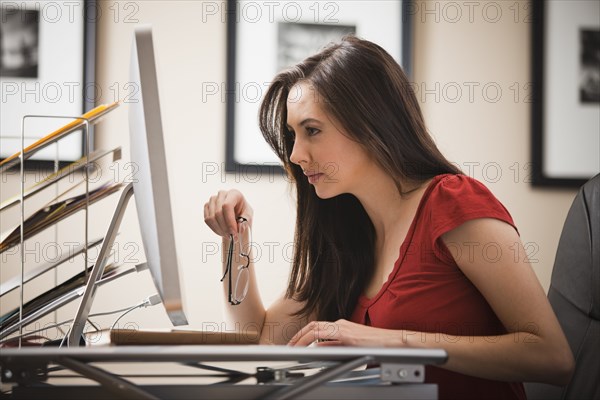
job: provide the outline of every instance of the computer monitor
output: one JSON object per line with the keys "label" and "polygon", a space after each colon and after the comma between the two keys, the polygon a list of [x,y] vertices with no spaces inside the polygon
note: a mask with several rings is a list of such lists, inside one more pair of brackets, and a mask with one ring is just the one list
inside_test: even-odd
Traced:
{"label": "computer monitor", "polygon": [[82,296],[76,315],[70,327],[67,342],[69,346],[77,346],[81,344],[81,336],[92,305],[97,283],[102,276],[108,258],[109,250],[113,244],[130,197],[134,195],[136,204],[143,245],[147,259],[146,263],[157,288],[165,309],[173,325],[187,325],[187,321],[184,310],[184,304],[180,281],[168,182],[156,69],[151,26],[139,26],[135,30],[132,48],[130,71],[131,82],[138,90],[139,96],[129,103],[129,114],[131,161],[137,168],[135,179],[123,191]]}
{"label": "computer monitor", "polygon": [[187,325],[184,309],[184,304],[180,281],[169,189],[166,158],[165,154],[153,39],[151,25],[136,27],[133,40],[130,67],[130,82],[138,91],[139,95],[129,105],[130,151],[132,163],[137,166],[137,172],[133,181],[134,196],[137,210],[142,239],[148,266],[169,318],[174,325]]}

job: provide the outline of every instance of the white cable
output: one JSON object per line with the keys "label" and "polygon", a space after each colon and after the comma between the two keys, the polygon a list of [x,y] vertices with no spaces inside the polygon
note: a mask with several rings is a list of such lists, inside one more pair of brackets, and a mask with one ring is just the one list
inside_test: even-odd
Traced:
{"label": "white cable", "polygon": [[142,307],[146,308],[146,307],[158,304],[161,302],[160,296],[158,294],[154,294],[154,295],[148,297],[141,303],[132,307],[131,307],[120,315],[111,326],[109,330],[113,330],[116,325],[120,319],[132,311]]}
{"label": "white cable", "polygon": [[[91,314],[88,318],[100,316],[104,316],[114,314],[121,312],[126,312],[118,318],[113,325],[114,326],[119,319],[127,313],[137,308],[152,306],[161,303],[161,297],[157,294],[155,294],[146,298],[141,302],[133,306],[111,311],[102,312]],[[43,328],[28,332],[21,335],[21,338],[50,329],[59,327],[62,325],[69,323],[73,321],[73,319],[69,319],[52,325],[43,327]],[[19,336],[6,339],[0,341],[0,345],[6,342],[13,340]],[[69,331],[65,335],[60,346],[64,343],[64,338],[68,337]]]}
{"label": "white cable", "polygon": [[119,320],[127,314],[132,311],[142,307],[143,305],[144,304],[140,304],[132,307],[120,315],[111,326],[109,330],[113,330]]}

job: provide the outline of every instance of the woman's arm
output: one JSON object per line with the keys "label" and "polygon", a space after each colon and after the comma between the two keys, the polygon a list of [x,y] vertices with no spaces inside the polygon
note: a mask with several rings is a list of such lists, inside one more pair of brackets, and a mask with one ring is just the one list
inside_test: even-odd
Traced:
{"label": "woman's arm", "polygon": [[[222,237],[222,273],[226,272],[227,255],[230,244],[230,235],[234,235],[236,242],[233,252],[233,260],[235,265],[239,265],[238,226],[237,217],[244,217],[251,229],[253,217],[253,210],[240,191],[235,190],[220,191],[215,195],[210,197],[208,201],[204,206],[204,220],[213,232]],[[265,310],[257,287],[254,269],[253,255],[250,253],[250,262],[248,270],[249,276],[249,288],[245,298],[239,305],[232,305],[226,302],[226,312],[228,321],[237,331],[244,332],[255,330],[261,331],[265,318]],[[229,277],[225,276],[223,280],[223,287],[224,295],[227,301],[229,289]],[[236,281],[238,271],[236,267],[227,273],[232,273],[231,280],[233,286]],[[242,240],[248,241],[250,236],[246,235]]]}
{"label": "woman's arm", "polygon": [[[495,338],[479,338],[471,344],[471,338],[464,338],[453,344],[445,344],[450,357],[448,368],[468,374],[505,380],[526,380],[565,384],[569,381],[574,365],[573,355],[560,326],[543,290],[526,256],[526,252],[516,231],[507,223],[494,219],[477,219],[466,223],[442,236],[445,245],[457,245],[461,249],[462,257],[455,256],[455,261],[464,274],[481,292],[509,333]],[[487,244],[498,249],[498,255],[490,256],[482,250]],[[407,338],[408,343],[416,344],[414,339]]]}
{"label": "woman's arm", "polygon": [[[301,304],[295,300],[287,298],[282,294],[269,308],[265,310],[261,298],[257,283],[252,253],[250,257],[249,277],[250,281],[247,295],[240,304],[233,305],[226,301],[226,311],[228,323],[237,330],[241,332],[249,332],[257,329],[260,334],[259,344],[286,344],[301,328],[307,324],[308,319],[302,319],[294,314],[301,309]],[[223,260],[227,259],[227,251],[229,244],[229,240],[223,239]],[[223,285],[223,293],[227,300],[229,292],[227,276]],[[232,277],[234,283],[237,276],[237,270]],[[233,254],[239,254],[236,246]],[[226,268],[224,260],[223,273]]]}
{"label": "woman's arm", "polygon": [[265,320],[260,339],[260,344],[271,344],[284,345],[304,326],[314,318],[302,319],[294,314],[300,310],[302,306],[299,302],[285,297],[285,295],[281,295],[267,310]]}
{"label": "woman's arm", "polygon": [[[390,330],[368,327],[341,320],[335,323],[315,322],[308,325],[291,340],[289,344],[306,345],[317,339],[334,339],[324,343],[366,346],[396,346],[434,348],[443,348],[448,352],[449,360],[443,367],[453,371],[483,378],[507,381],[540,381],[563,385],[569,381],[574,365],[572,353],[546,296],[525,255],[525,251],[516,232],[510,225],[496,219],[478,219],[466,223],[442,236],[442,240],[453,248],[460,248],[461,257],[455,256],[455,261],[466,276],[478,289],[488,302],[509,333],[496,336],[457,336],[435,333]],[[492,258],[480,250],[487,244],[492,244],[500,252]]]}
{"label": "woman's arm", "polygon": [[[262,302],[257,283],[252,251],[250,251],[249,277],[249,285],[247,295],[240,304],[232,305],[227,301],[229,293],[229,277],[225,276],[223,283],[223,291],[226,302],[227,322],[239,332],[259,331],[261,344],[285,344],[309,320],[302,320],[293,314],[301,309],[301,304],[283,296],[276,301],[266,310]],[[228,191],[219,191],[217,195],[211,197],[204,207],[204,218],[207,225],[217,234],[222,237],[222,272],[225,273],[226,269],[227,255],[230,244],[230,235],[237,236],[238,228],[237,217],[244,217],[251,228],[253,217],[253,210],[240,192],[236,190]],[[236,240],[233,252],[233,267],[244,261],[240,259],[239,240]],[[239,270],[235,267],[227,273],[232,273],[232,285],[234,287]],[[250,238],[247,230],[243,238],[239,238],[244,243],[248,243]]]}

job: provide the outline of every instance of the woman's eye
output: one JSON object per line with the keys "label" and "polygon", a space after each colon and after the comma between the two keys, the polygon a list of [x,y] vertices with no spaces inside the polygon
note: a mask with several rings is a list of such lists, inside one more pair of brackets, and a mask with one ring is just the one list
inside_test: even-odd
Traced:
{"label": "woman's eye", "polygon": [[311,136],[315,135],[320,132],[319,129],[310,127],[307,127],[306,129],[309,136]]}

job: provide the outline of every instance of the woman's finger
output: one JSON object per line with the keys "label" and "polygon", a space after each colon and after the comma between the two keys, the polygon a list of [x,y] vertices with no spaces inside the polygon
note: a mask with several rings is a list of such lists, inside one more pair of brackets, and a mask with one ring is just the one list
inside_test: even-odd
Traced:
{"label": "woman's finger", "polygon": [[337,324],[333,322],[319,321],[313,321],[300,330],[287,344],[291,346],[307,346],[316,341],[339,341],[339,330]]}

